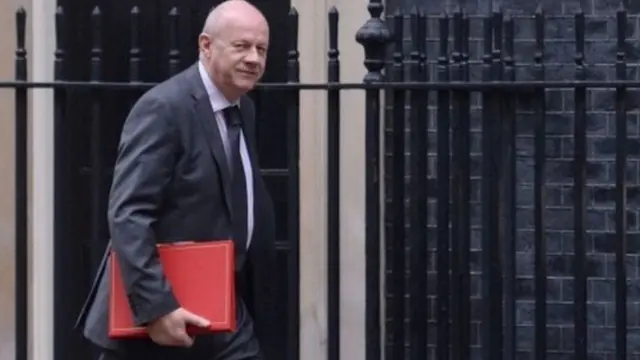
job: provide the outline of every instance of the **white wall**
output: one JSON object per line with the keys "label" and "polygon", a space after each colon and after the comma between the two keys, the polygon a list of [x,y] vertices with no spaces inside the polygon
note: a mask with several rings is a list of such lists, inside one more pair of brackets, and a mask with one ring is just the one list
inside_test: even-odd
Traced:
{"label": "white wall", "polygon": [[[30,293],[30,360],[50,360],[53,356],[53,249],[53,228],[54,170],[53,166],[54,154],[53,90],[35,89],[32,93],[30,107],[32,127],[31,134],[33,140],[31,145],[32,167],[31,166],[32,182],[30,192],[32,207],[32,220],[30,228],[31,238],[31,268],[29,289]],[[28,30],[32,36],[32,49],[30,59],[30,80],[37,81],[53,81],[53,55],[55,48],[55,10],[56,2],[52,0],[31,0],[31,25]]]}
{"label": "white wall", "polygon": [[[326,259],[327,252],[326,227],[326,92],[318,90],[304,91],[301,97],[301,241],[301,358],[307,360],[326,359],[327,344]],[[361,90],[343,91],[341,98],[341,164],[340,173],[341,198],[340,202],[341,218],[341,292],[340,310],[341,358],[355,360],[364,359],[365,341],[365,310],[364,204],[364,94]],[[355,33],[369,17],[366,0],[293,0],[291,4],[298,9],[300,20],[299,46],[300,50],[301,82],[310,83],[326,82],[327,78],[328,27],[327,14],[331,6],[336,6],[340,14],[339,25],[339,44],[342,82],[361,82],[365,73],[363,48],[355,40]]]}

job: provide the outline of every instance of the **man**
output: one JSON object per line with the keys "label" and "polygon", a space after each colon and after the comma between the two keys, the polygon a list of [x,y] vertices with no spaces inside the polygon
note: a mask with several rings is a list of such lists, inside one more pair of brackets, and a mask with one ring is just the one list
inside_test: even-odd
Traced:
{"label": "man", "polygon": [[[211,11],[199,39],[199,62],[150,90],[135,104],[123,126],[108,207],[111,240],[93,287],[78,320],[85,337],[101,348],[105,360],[153,359],[214,360],[264,359],[264,346],[269,329],[265,317],[272,308],[269,302],[274,258],[274,220],[273,207],[259,172],[255,140],[254,105],[246,95],[263,75],[268,47],[269,31],[266,19],[253,5],[241,0],[228,0]],[[234,238],[236,251],[238,299],[237,332],[191,337],[185,333],[185,325],[207,326],[207,320],[180,308],[163,273],[156,251],[156,244],[190,240],[225,239]],[[116,340],[108,338],[108,255],[110,247],[115,250],[136,322],[147,327],[151,339],[135,340]]]}

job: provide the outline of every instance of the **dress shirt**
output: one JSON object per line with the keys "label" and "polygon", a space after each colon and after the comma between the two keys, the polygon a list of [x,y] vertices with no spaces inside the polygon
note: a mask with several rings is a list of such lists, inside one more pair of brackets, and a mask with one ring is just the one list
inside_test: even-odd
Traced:
{"label": "dress shirt", "polygon": [[[198,62],[199,73],[206,89],[214,115],[214,119],[217,123],[219,130],[227,156],[230,152],[229,147],[229,142],[227,132],[227,125],[223,115],[223,110],[228,107],[235,105],[239,106],[239,100],[234,103],[229,102],[215,86],[211,80],[206,70],[201,62]],[[247,247],[248,249],[252,238],[254,224],[254,195],[252,167],[245,139],[244,132],[241,132],[240,145],[240,154],[245,175],[247,190]]]}

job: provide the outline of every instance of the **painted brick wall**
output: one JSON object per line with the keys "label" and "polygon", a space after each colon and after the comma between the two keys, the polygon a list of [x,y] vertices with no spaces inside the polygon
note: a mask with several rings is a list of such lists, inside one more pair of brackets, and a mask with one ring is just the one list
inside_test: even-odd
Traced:
{"label": "painted brick wall", "polygon": [[[607,90],[593,90],[588,92],[588,180],[588,233],[587,238],[589,350],[594,359],[611,359],[615,344],[614,266],[615,222],[614,214],[615,154],[614,92]],[[547,108],[548,208],[546,212],[548,231],[548,343],[550,359],[571,359],[573,346],[573,310],[572,251],[573,247],[572,182],[571,161],[573,157],[573,95],[571,91],[547,91]],[[615,43],[615,12],[621,6],[620,0],[541,0],[547,17],[545,62],[547,78],[557,80],[574,78],[574,40],[573,15],[581,7],[586,15],[586,59],[589,79],[614,79]],[[518,228],[517,251],[517,348],[522,358],[529,358],[533,342],[534,297],[533,268],[533,124],[531,117],[526,115],[527,102],[522,99],[517,124]],[[628,299],[629,350],[631,358],[640,358],[640,293],[639,270],[640,235],[638,206],[640,202],[639,179],[640,132],[638,92],[632,92],[629,99],[628,129],[629,133],[628,200],[629,253],[626,264],[629,276]],[[518,79],[530,79],[529,69],[534,57],[534,33],[533,14],[539,2],[531,0],[474,0],[460,2],[471,18],[470,53],[473,79],[480,79],[480,64],[482,53],[482,27],[478,17],[500,7],[514,17],[516,29],[516,59]],[[437,16],[445,10],[450,11],[458,4],[456,0],[388,0],[387,15],[399,8],[407,11],[414,5],[421,6],[429,16],[429,36],[432,41],[428,49],[431,68],[437,54]],[[637,32],[639,24],[640,1],[630,0],[624,6],[629,12],[628,79],[638,79],[638,64],[640,57],[640,42]],[[480,225],[479,180],[480,110],[476,107],[472,111],[473,151],[472,224]],[[479,345],[478,321],[481,310],[478,298],[480,294],[479,257],[472,254],[472,297],[473,345]],[[472,231],[473,252],[479,251],[480,233],[477,225]],[[430,206],[430,225],[435,227],[435,206]],[[430,276],[430,294],[435,294],[435,277]],[[431,139],[435,140],[435,122],[430,120]],[[430,344],[434,341],[435,323],[430,326]],[[431,153],[430,168],[435,170],[435,153]],[[433,275],[435,264],[431,255],[429,265]],[[434,140],[428,148],[435,149]],[[435,244],[435,238],[431,236],[430,243]],[[479,354],[475,348],[474,359]],[[405,35],[410,36],[406,26]],[[407,37],[407,48],[411,45]]]}

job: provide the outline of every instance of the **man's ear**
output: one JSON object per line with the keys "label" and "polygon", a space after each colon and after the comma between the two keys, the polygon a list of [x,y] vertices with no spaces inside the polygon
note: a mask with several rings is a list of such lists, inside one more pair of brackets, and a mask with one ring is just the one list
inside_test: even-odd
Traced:
{"label": "man's ear", "polygon": [[210,55],[211,49],[211,43],[212,45],[211,39],[209,35],[205,33],[201,33],[198,38],[198,46],[199,52],[203,54],[207,57],[211,56]]}

